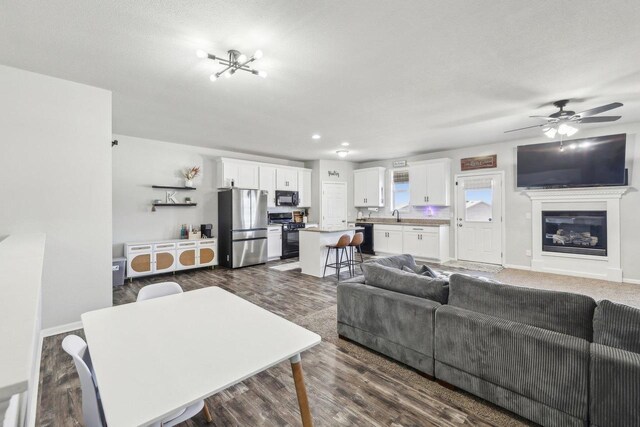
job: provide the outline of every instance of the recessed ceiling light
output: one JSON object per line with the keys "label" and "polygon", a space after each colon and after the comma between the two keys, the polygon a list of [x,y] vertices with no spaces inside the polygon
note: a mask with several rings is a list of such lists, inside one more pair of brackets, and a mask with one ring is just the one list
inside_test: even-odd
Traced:
{"label": "recessed ceiling light", "polygon": [[321,135],[317,134],[313,134],[312,137],[313,140],[317,140],[321,139]]}
{"label": "recessed ceiling light", "polygon": [[338,150],[336,152],[339,157],[344,158],[348,155],[349,151],[347,150]]}
{"label": "recessed ceiling light", "polygon": [[351,145],[350,144],[349,142],[342,142],[341,145],[346,147],[347,146]]}

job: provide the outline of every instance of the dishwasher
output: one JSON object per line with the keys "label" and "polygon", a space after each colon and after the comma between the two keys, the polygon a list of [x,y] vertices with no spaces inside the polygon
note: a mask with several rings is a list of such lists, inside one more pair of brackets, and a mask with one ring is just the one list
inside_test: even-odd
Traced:
{"label": "dishwasher", "polygon": [[365,222],[356,222],[356,227],[363,227],[364,240],[361,246],[361,250],[363,254],[375,255],[374,248],[374,235],[373,230],[374,224]]}

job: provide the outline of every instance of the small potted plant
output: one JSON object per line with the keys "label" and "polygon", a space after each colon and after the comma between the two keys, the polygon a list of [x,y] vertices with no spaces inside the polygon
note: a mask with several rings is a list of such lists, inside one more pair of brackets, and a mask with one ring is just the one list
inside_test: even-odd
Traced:
{"label": "small potted plant", "polygon": [[191,167],[193,168],[188,169],[184,172],[183,173],[184,179],[185,177],[185,187],[193,187],[193,179],[199,175],[200,173],[200,167],[196,166]]}

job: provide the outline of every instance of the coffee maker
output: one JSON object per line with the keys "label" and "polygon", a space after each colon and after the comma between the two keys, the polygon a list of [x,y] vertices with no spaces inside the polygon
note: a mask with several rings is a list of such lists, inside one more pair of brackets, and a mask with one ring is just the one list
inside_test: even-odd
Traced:
{"label": "coffee maker", "polygon": [[212,224],[201,224],[200,230],[201,232],[202,238],[212,238]]}

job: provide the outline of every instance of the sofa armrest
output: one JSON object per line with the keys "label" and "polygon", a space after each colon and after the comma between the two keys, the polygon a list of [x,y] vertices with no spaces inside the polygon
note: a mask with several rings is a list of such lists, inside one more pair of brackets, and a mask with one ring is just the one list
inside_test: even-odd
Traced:
{"label": "sofa armrest", "polygon": [[435,319],[435,310],[442,305],[427,299],[404,294],[358,283],[339,283],[337,289],[337,310],[338,322],[364,331],[410,349],[432,357],[433,353],[433,339]]}

